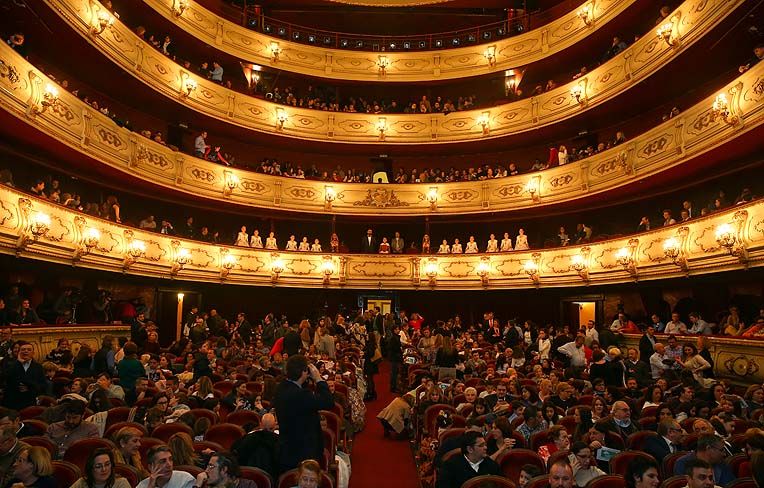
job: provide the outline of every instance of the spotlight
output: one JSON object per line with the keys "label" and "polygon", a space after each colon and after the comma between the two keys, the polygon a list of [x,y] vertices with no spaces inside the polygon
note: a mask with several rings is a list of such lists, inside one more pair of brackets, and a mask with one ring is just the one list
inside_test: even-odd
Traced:
{"label": "spotlight", "polygon": [[256,19],[253,19],[249,21],[249,27],[252,28],[256,28],[258,23]]}
{"label": "spotlight", "polygon": [[501,36],[505,35],[505,29],[502,27],[497,30],[497,35]]}
{"label": "spotlight", "polygon": [[472,34],[469,34],[467,38],[467,41],[471,43],[474,43],[476,41],[476,37]]}
{"label": "spotlight", "polygon": [[407,49],[405,50],[411,49],[411,42],[407,41],[403,42],[403,49]]}
{"label": "spotlight", "polygon": [[332,42],[332,38],[327,36],[328,37],[324,37],[323,41],[325,45],[330,45]]}
{"label": "spotlight", "polygon": [[426,41],[420,41],[419,44],[419,49],[425,49],[427,45],[426,46]]}
{"label": "spotlight", "polygon": [[293,32],[293,34],[292,36],[294,40],[299,40],[301,35],[300,32]]}
{"label": "spotlight", "polygon": [[[345,48],[348,47],[349,43],[349,41],[345,39],[341,39],[340,42],[341,47]],[[329,39],[328,37],[327,39]],[[326,43],[326,40],[325,41]]]}
{"label": "spotlight", "polygon": [[363,48],[363,41],[361,40],[357,40],[355,44],[356,48]]}
{"label": "spotlight", "polygon": [[460,40],[458,38],[454,38],[453,40],[452,38],[452,45],[457,46],[460,44]]}
{"label": "spotlight", "polygon": [[435,41],[435,47],[438,48],[442,48],[443,46],[443,40],[439,39]]}
{"label": "spotlight", "polygon": [[264,27],[264,31],[267,33],[271,33],[273,29],[271,25],[267,24]]}
{"label": "spotlight", "polygon": [[308,42],[313,43],[317,42],[316,41],[316,36],[314,35],[309,35],[308,38]]}
{"label": "spotlight", "polygon": [[396,44],[395,42],[391,42],[389,45],[389,48],[392,50],[396,49]]}
{"label": "spotlight", "polygon": [[284,27],[280,27],[278,30],[278,35],[281,36],[285,36],[286,34],[286,29]]}
{"label": "spotlight", "polygon": [[488,31],[486,31],[482,33],[482,38],[485,40],[490,40],[492,36],[492,33]]}

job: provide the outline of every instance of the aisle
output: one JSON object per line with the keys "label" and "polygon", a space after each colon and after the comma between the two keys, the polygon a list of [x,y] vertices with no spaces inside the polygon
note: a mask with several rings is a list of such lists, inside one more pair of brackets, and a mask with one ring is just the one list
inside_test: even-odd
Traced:
{"label": "aisle", "polygon": [[389,390],[389,364],[385,361],[380,366],[380,374],[375,377],[378,397],[375,401],[366,403],[367,408],[365,429],[355,437],[352,455],[352,473],[350,481],[350,488],[369,488],[382,487],[409,488],[419,488],[419,482],[409,440],[392,440],[383,436],[383,429],[376,415],[390,403],[395,396]]}

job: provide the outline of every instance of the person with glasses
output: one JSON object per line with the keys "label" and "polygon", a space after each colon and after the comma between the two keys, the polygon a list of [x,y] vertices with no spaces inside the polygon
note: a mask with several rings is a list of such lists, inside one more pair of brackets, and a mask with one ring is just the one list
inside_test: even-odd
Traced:
{"label": "person with glasses", "polygon": [[96,448],[88,457],[86,462],[84,476],[78,479],[70,488],[131,488],[129,483],[124,477],[117,477],[114,470],[115,462],[113,454],[111,450],[107,448]]}
{"label": "person with glasses", "polygon": [[57,480],[52,476],[53,472],[51,457],[49,451],[43,447],[35,446],[27,446],[22,448],[12,468],[13,479],[6,485],[13,488],[56,488],[59,486]]}
{"label": "person with glasses", "polygon": [[436,488],[459,488],[468,480],[478,476],[487,475],[503,476],[502,472],[498,464],[487,455],[487,443],[480,432],[468,431],[462,436],[461,449],[461,455],[456,455],[443,463],[437,482]]}
{"label": "person with glasses", "polygon": [[707,433],[699,436],[696,450],[678,459],[674,467],[674,474],[679,475],[686,474],[687,467],[689,462],[698,459],[706,462],[712,467],[713,473],[713,478],[717,484],[723,486],[735,479],[735,475],[729,465],[725,463],[726,451],[723,439],[715,434]]}
{"label": "person with glasses", "polygon": [[683,430],[678,422],[673,419],[665,419],[660,422],[657,429],[658,435],[646,439],[644,447],[644,451],[652,456],[657,460],[662,459],[671,454],[681,450],[681,441],[684,435]]}
{"label": "person with glasses", "polygon": [[570,451],[571,453],[568,458],[573,469],[573,473],[575,485],[579,487],[583,487],[591,480],[599,476],[607,474],[595,465],[597,464],[592,462],[593,458],[593,454],[589,446],[585,442],[578,441],[572,445]]}
{"label": "person with glasses", "polygon": [[631,420],[631,410],[627,402],[621,401],[617,401],[613,403],[610,415],[604,419],[598,422],[604,426],[608,431],[613,432],[621,436],[624,440],[630,435],[638,431],[639,429],[636,423]]}
{"label": "person with glasses", "polygon": [[205,470],[200,473],[196,478],[195,487],[224,488],[257,488],[256,483],[252,480],[240,478],[241,475],[238,463],[231,455],[219,452],[214,452],[210,458]]}

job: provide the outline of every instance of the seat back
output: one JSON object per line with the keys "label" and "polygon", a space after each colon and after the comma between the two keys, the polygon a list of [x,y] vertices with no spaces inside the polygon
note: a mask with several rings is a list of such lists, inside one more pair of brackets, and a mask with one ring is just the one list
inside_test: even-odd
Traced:
{"label": "seat back", "polygon": [[559,460],[568,458],[570,454],[570,450],[566,450],[562,451],[557,451],[549,456],[546,463],[547,467],[546,471],[548,472],[550,467]]}
{"label": "seat back", "polygon": [[120,422],[126,422],[128,421],[131,409],[130,407],[123,407],[115,407],[108,410],[106,425],[107,430],[111,425]]}
{"label": "seat back", "polygon": [[526,483],[526,488],[548,488],[549,484],[549,474],[544,474],[533,478]]}
{"label": "seat back", "polygon": [[[278,488],[291,488],[298,485],[298,473],[297,469],[293,469],[282,474],[279,478],[278,484]],[[334,488],[334,484],[332,480],[326,472],[322,472],[321,482],[320,480],[319,488]]]}
{"label": "seat back", "polygon": [[741,477],[740,470],[741,466],[745,463],[751,461],[745,453],[740,453],[730,456],[725,459],[725,463],[730,466],[730,467],[733,472],[737,477]]}
{"label": "seat back", "polygon": [[23,438],[23,442],[31,446],[37,446],[45,448],[50,454],[52,459],[56,459],[58,450],[57,446],[49,438],[42,436],[32,436]]}
{"label": "seat back", "polygon": [[440,412],[445,410],[450,411],[452,415],[457,413],[456,409],[453,406],[445,404],[436,404],[427,408],[424,413],[424,425],[425,433],[431,437],[436,438],[437,436],[437,418]]}
{"label": "seat back", "polygon": [[229,423],[224,423],[220,424],[214,425],[206,432],[204,440],[215,442],[221,445],[226,449],[230,449],[234,442],[246,434],[240,426]]}
{"label": "seat back", "polygon": [[42,406],[37,405],[33,405],[28,407],[24,408],[19,412],[19,416],[22,421],[38,418],[47,408]]}
{"label": "seat back", "polygon": [[86,461],[92,451],[98,448],[115,449],[115,444],[109,440],[100,438],[84,438],[76,441],[69,446],[64,453],[63,460],[71,463],[77,466],[82,471],[84,471]]}
{"label": "seat back", "polygon": [[674,475],[667,478],[661,483],[660,488],[684,488],[687,484],[687,477],[684,475]]}
{"label": "seat back", "polygon": [[148,466],[148,459],[147,455],[149,450],[153,447],[162,444],[166,444],[166,442],[162,440],[151,437],[145,437],[141,439],[140,446],[138,449],[141,458],[141,462],[144,467]]}
{"label": "seat back", "polygon": [[118,463],[114,465],[114,471],[117,476],[121,476],[126,479],[131,487],[137,486],[138,483],[142,480],[142,476],[140,471],[136,468],[130,465]]}
{"label": "seat back", "polygon": [[228,414],[226,418],[226,423],[231,423],[242,427],[248,424],[253,424],[256,426],[260,426],[260,415],[253,411],[247,410],[239,410]]}
{"label": "seat back", "polygon": [[644,450],[644,446],[648,438],[653,437],[658,437],[657,432],[651,431],[638,431],[628,436],[626,440],[626,445],[628,449],[641,451]]}
{"label": "seat back", "polygon": [[103,437],[110,439],[121,429],[127,427],[132,428],[139,431],[144,437],[148,435],[148,431],[144,425],[136,422],[116,422],[106,428],[105,432]]}
{"label": "seat back", "polygon": [[196,453],[199,454],[208,449],[212,450],[214,452],[220,452],[225,450],[223,446],[215,442],[214,442],[204,440],[200,441],[193,441],[193,448]]}
{"label": "seat back", "polygon": [[543,430],[543,431],[537,432],[531,435],[529,442],[531,450],[537,452],[541,446],[550,443],[549,432],[548,430]]}
{"label": "seat back", "polygon": [[197,408],[189,410],[191,414],[192,413],[197,420],[201,417],[207,417],[213,425],[218,423],[219,419],[217,414],[211,410],[202,408]]}
{"label": "seat back", "polygon": [[262,469],[254,467],[246,467],[242,466],[240,469],[241,474],[241,478],[251,480],[256,483],[257,488],[273,488],[274,483],[270,475]]}
{"label": "seat back", "polygon": [[150,436],[168,443],[170,437],[175,434],[181,432],[186,433],[193,437],[193,431],[189,426],[181,422],[176,422],[168,424],[161,424],[154,428]]}
{"label": "seat back", "polygon": [[52,461],[53,475],[58,483],[59,486],[64,487],[71,487],[81,476],[81,469],[76,465],[67,461],[56,460]]}
{"label": "seat back", "polygon": [[535,451],[527,449],[519,449],[515,448],[505,452],[498,457],[497,462],[505,476],[511,480],[515,480],[519,479],[520,471],[523,465],[530,464],[537,466],[542,473],[546,471],[546,466],[542,459]]}
{"label": "seat back", "polygon": [[178,471],[182,471],[186,472],[190,474],[195,478],[204,471],[204,470],[196,466],[190,465],[178,465],[174,466],[174,470]]}
{"label": "seat back", "polygon": [[492,475],[485,475],[472,478],[464,483],[461,488],[481,488],[485,487],[500,488],[515,488],[515,483],[504,477]]}
{"label": "seat back", "polygon": [[640,458],[654,462],[656,462],[652,456],[646,453],[639,451],[625,451],[617,454],[609,460],[610,473],[616,475],[625,476],[627,470],[630,463],[632,463],[635,459]]}
{"label": "seat back", "polygon": [[597,477],[591,480],[586,484],[586,488],[626,488],[626,482],[623,476],[610,474]]}
{"label": "seat back", "polygon": [[674,465],[678,459],[684,456],[689,452],[686,451],[678,451],[665,456],[661,463],[662,478],[666,478],[674,475]]}
{"label": "seat back", "polygon": [[561,418],[560,418],[558,423],[564,427],[569,435],[574,435],[577,424],[574,416],[566,416]]}
{"label": "seat back", "polygon": [[729,483],[725,485],[725,488],[758,488],[758,486],[754,479],[750,477],[746,477],[744,478],[738,478]]}

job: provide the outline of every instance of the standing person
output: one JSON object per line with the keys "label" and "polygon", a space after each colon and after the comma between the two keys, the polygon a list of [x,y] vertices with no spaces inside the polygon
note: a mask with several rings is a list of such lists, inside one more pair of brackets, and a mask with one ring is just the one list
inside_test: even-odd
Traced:
{"label": "standing person", "polygon": [[[274,403],[279,425],[282,444],[280,464],[283,472],[294,468],[302,461],[308,459],[321,459],[323,455],[323,440],[320,422],[319,410],[328,410],[333,407],[334,401],[326,381],[321,376],[318,369],[302,355],[293,355],[286,361],[286,378],[276,389]],[[309,377],[315,384],[315,392],[303,388]]]}
{"label": "standing person", "polygon": [[19,351],[17,357],[8,364],[3,373],[4,389],[3,406],[19,411],[25,408],[36,404],[36,397],[43,394],[45,386],[45,376],[42,366],[33,359],[33,347],[31,343],[24,341],[18,341]]}
{"label": "standing person", "polygon": [[362,240],[361,252],[369,254],[373,254],[377,253],[378,244],[376,239],[373,235],[373,230],[369,228],[366,234]]}
{"label": "standing person", "polygon": [[365,357],[363,369],[366,380],[367,386],[366,400],[376,400],[377,397],[374,376],[379,373],[378,363],[381,358],[381,352],[379,351],[376,334],[371,333],[369,336],[364,351]]}
{"label": "standing person", "polygon": [[397,383],[399,370],[402,364],[403,356],[402,345],[400,335],[400,325],[396,323],[393,327],[393,331],[388,341],[387,353],[391,364],[390,391],[397,393],[398,391]]}

